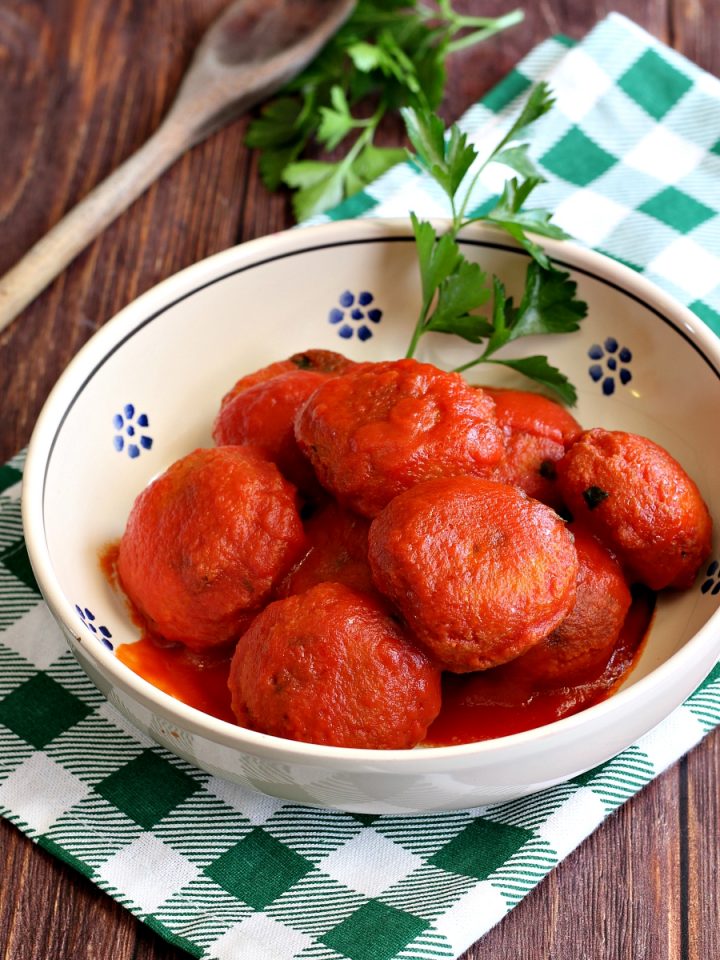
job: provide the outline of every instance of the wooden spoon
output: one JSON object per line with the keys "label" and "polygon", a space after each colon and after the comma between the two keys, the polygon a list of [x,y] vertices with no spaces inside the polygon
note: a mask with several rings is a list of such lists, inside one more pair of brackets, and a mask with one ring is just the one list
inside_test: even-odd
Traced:
{"label": "wooden spoon", "polygon": [[235,0],[204,34],[168,114],[149,140],[55,225],[0,281],[0,331],[11,322],[83,249],[185,151],[282,86],[309,63],[350,14],[355,0]]}

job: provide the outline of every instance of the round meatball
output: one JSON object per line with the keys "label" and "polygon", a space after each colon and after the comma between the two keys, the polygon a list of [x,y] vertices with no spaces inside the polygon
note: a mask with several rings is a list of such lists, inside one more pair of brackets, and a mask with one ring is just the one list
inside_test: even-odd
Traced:
{"label": "round meatball", "polygon": [[296,423],[296,435],[301,448],[311,460],[321,484],[344,505],[368,517],[374,516],[396,495],[429,478],[483,472],[497,462],[503,453],[503,436],[494,419],[494,402],[480,390],[469,386],[459,375],[442,371],[431,365],[409,359],[364,365],[344,375],[325,382],[300,410]]}
{"label": "round meatball", "polygon": [[379,601],[336,583],[322,583],[302,594],[272,603],[262,612],[240,640],[232,662],[229,681],[233,709],[240,724],[265,733],[301,741],[345,747],[376,748],[410,748],[421,741],[440,708],[440,672],[408,638]]}
{"label": "round meatball", "polygon": [[282,597],[303,592],[318,583],[329,581],[343,584],[361,592],[374,593],[375,589],[367,557],[369,520],[345,509],[332,499],[313,512],[304,525],[309,547],[308,551],[277,588],[276,595]]}
{"label": "round meatball", "polygon": [[553,632],[528,652],[507,666],[513,675],[546,686],[560,686],[580,683],[597,678],[604,668],[617,642],[632,600],[631,593],[619,564],[613,556],[592,534],[572,523],[569,527],[573,534],[579,563],[575,604],[568,615]]}
{"label": "round meatball", "polygon": [[569,412],[557,402],[536,393],[508,389],[483,387],[496,403],[496,419],[505,436],[505,453],[492,472],[492,479],[520,487],[529,495],[557,509],[563,506],[556,482],[555,463],[563,456],[567,448],[582,432],[582,427]]}
{"label": "round meatball", "polygon": [[582,427],[569,411],[559,403],[547,397],[533,392],[485,386],[481,388],[492,397],[496,405],[496,418],[499,425],[506,431],[519,432],[549,439],[567,448],[582,433]]}
{"label": "round meatball", "polygon": [[557,465],[558,483],[562,496],[576,521],[588,527],[615,553],[630,578],[657,591],[666,587],[686,588],[692,585],[698,570],[708,557],[711,549],[712,520],[696,485],[669,453],[649,439],[634,434],[597,428],[584,432]]}
{"label": "round meatball", "polygon": [[326,378],[325,374],[296,368],[255,384],[237,393],[230,401],[223,404],[216,418],[213,429],[213,438],[218,445],[233,445],[250,444],[260,449],[265,457],[276,464],[284,476],[306,493],[311,494],[319,492],[319,485],[309,462],[300,449],[294,436],[294,420],[298,410]]}
{"label": "round meatball", "polygon": [[443,668],[458,673],[487,669],[515,658],[548,635],[570,611],[574,602],[578,562],[571,534],[556,512],[513,487],[472,476],[430,480],[396,497],[372,522],[369,537],[369,560],[376,587],[396,604],[412,631]]}
{"label": "round meatball", "polygon": [[337,352],[318,349],[311,349],[293,355],[287,359],[275,362],[240,378],[233,387],[223,398],[221,404],[222,408],[240,393],[259,383],[265,382],[279,375],[300,370],[316,372],[328,375],[337,375],[345,372],[357,364]]}
{"label": "round meatball", "polygon": [[274,584],[285,574],[304,548],[304,533],[296,505],[294,488],[282,478],[276,467],[250,448],[229,446],[213,449],[198,449],[175,463],[142,492],[135,502],[119,546],[118,573],[123,590],[147,622],[150,630],[169,640],[178,641],[197,651],[235,639],[269,596]]}

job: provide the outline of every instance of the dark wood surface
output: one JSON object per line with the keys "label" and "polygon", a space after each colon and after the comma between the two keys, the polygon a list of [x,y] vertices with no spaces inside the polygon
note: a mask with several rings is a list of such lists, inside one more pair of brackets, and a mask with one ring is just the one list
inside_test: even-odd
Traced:
{"label": "dark wood surface", "polygon": [[[224,5],[226,0],[175,0],[171,3],[148,3],[143,0],[1,0],[0,19],[0,271],[4,271],[69,208],[147,138],[166,109],[203,28]],[[510,915],[466,954],[465,960],[708,960],[720,956],[719,892],[720,858],[718,851],[720,736],[714,735],[623,807],[526,898]],[[243,145],[244,121],[239,121],[189,153],[96,241],[0,338],[0,460],[5,460],[28,442],[35,419],[53,383],[82,344],[118,310],[149,287],[196,260],[241,241],[281,229],[292,223],[287,198],[266,193],[258,179],[257,160]],[[182,960],[186,955],[166,944],[90,883],[43,852],[5,822],[0,822],[0,956],[5,960]],[[720,27],[717,0],[523,0],[526,20],[511,32],[456,58],[451,68],[445,114],[455,118],[536,43],[557,31],[578,38],[611,9],[619,10],[711,72],[720,72]],[[468,0],[465,7],[481,15],[505,12],[515,5],[501,0]]]}

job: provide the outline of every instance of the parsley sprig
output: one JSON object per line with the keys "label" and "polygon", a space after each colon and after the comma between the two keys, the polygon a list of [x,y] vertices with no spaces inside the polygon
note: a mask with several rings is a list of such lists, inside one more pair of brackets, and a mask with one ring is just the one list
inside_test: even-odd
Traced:
{"label": "parsley sprig", "polygon": [[[351,17],[308,68],[277,97],[268,102],[247,130],[247,144],[261,150],[260,171],[266,186],[274,191],[284,184],[294,189],[293,206],[298,221],[342,202],[406,157],[404,149],[377,146],[374,138],[384,115],[405,106],[432,112],[439,106],[445,89],[447,56],[481,41],[523,20],[520,9],[496,18],[463,15],[455,11],[450,0],[423,3],[416,0],[359,0]],[[303,159],[305,152],[318,146],[330,152],[342,147],[342,156],[336,160]]]}
{"label": "parsley sprig", "polygon": [[[554,266],[533,235],[560,239],[567,235],[550,221],[550,213],[542,209],[525,209],[524,205],[533,190],[544,181],[528,154],[528,144],[522,140],[529,126],[549,110],[554,101],[546,84],[541,83],[533,89],[521,113],[508,132],[482,163],[476,149],[455,124],[447,132],[442,121],[433,112],[416,108],[402,109],[407,132],[415,151],[413,159],[431,175],[449,197],[451,218],[448,230],[439,236],[433,224],[411,215],[421,275],[422,305],[406,356],[413,356],[421,337],[428,332],[452,333],[484,348],[475,358],[456,369],[461,372],[484,362],[504,365],[556,392],[567,405],[576,403],[577,392],[566,376],[542,355],[509,360],[496,355],[508,343],[528,335],[573,332],[587,312],[587,305],[576,298],[576,284]],[[488,222],[510,234],[530,255],[523,294],[517,306],[498,277],[489,277],[477,262],[469,261],[461,251],[457,236],[466,225],[479,221]],[[489,163],[502,163],[518,174],[507,180],[502,193],[488,213],[468,214],[468,206],[479,176]],[[472,312],[485,307],[485,313]]]}

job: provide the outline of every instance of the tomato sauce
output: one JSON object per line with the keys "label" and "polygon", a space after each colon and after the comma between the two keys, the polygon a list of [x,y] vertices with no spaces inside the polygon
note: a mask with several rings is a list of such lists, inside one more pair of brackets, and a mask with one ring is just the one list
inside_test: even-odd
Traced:
{"label": "tomato sauce", "polygon": [[118,659],[154,686],[186,704],[212,716],[231,723],[237,723],[230,705],[231,701],[228,680],[233,650],[227,648],[199,653],[191,651],[178,643],[167,644],[145,632],[139,641],[120,645],[116,652]]}
{"label": "tomato sauce", "polygon": [[424,745],[440,746],[466,743],[497,738],[539,727],[577,712],[609,697],[620,685],[637,661],[652,620],[655,604],[655,595],[647,589],[633,589],[633,600],[616,645],[603,669],[589,674],[570,686],[549,687],[534,686],[519,676],[513,662],[484,672],[461,675],[445,674],[443,680],[443,703],[441,712],[428,731]]}
{"label": "tomato sauce", "polygon": [[[445,746],[492,739],[542,726],[604,700],[614,692],[635,665],[652,620],[656,595],[643,588],[633,590],[633,601],[618,641],[603,669],[590,674],[571,686],[544,689],[524,682],[511,663],[494,669],[465,675],[445,674],[443,680],[443,700],[441,712],[430,728],[423,746]],[[131,610],[132,619],[144,632],[137,642],[119,645],[116,651],[118,659],[157,688],[196,709],[227,722],[236,723],[230,704],[230,695],[227,684],[233,650],[227,647],[199,653],[191,651],[178,643],[169,643],[151,634],[137,614]],[[116,586],[117,544],[111,544],[101,554],[100,565],[109,582]]]}

